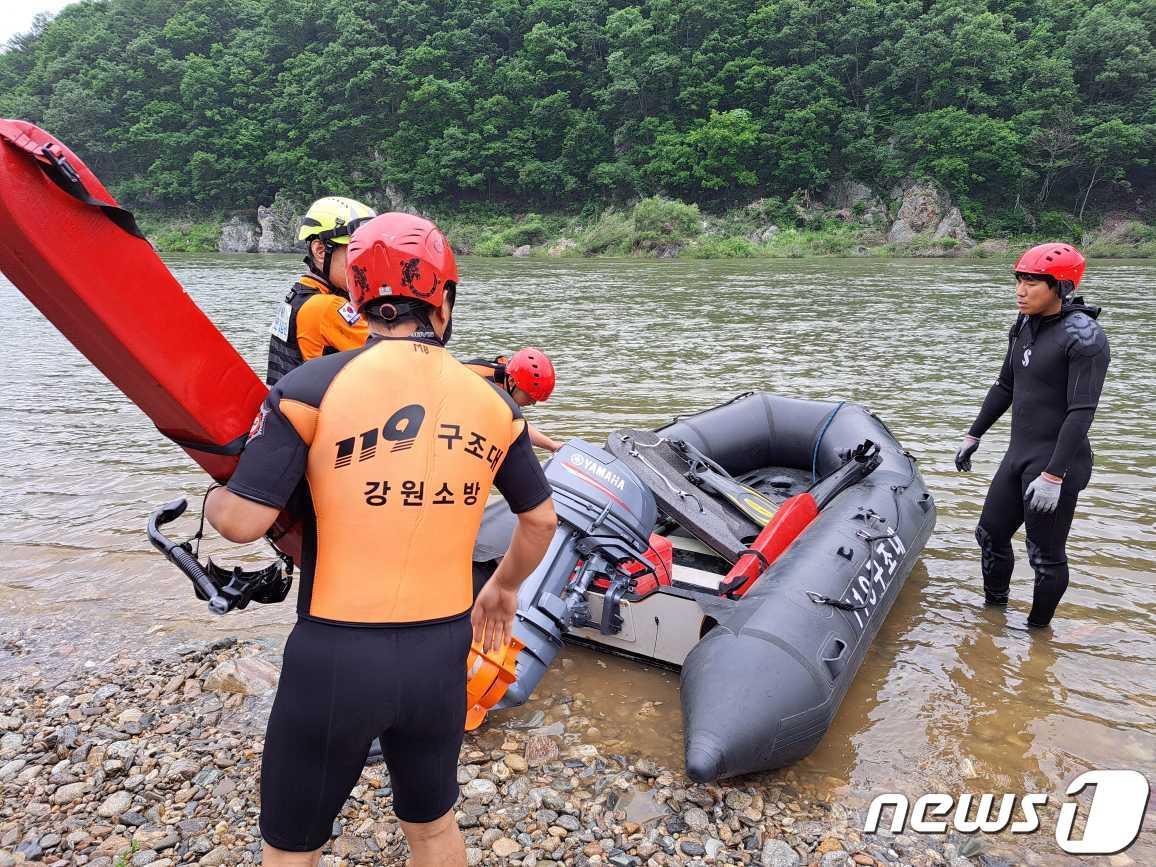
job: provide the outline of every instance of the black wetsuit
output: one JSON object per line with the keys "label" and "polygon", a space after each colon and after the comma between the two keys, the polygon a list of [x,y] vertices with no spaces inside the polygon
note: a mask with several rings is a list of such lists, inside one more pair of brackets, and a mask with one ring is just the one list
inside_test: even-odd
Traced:
{"label": "black wetsuit", "polygon": [[[1026,524],[1028,557],[1036,577],[1029,626],[1047,626],[1068,584],[1066,544],[1079,492],[1089,483],[1093,457],[1088,435],[1103,385],[1110,357],[1108,340],[1096,319],[1101,310],[1075,298],[1052,316],[1020,316],[1009,333],[1009,348],[997,381],[993,384],[969,433],[979,439],[1010,406],[1013,414],[1010,444],[989,490],[975,535],[981,547],[985,598],[993,605],[1007,602],[1014,559],[1010,540],[1017,529]],[[1029,484],[1043,472],[1064,478],[1056,511],[1044,514],[1029,508],[1023,498]]]}

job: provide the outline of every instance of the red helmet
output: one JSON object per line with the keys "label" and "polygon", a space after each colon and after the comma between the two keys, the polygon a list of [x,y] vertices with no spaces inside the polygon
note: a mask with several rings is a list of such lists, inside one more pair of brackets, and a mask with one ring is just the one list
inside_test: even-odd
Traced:
{"label": "red helmet", "polygon": [[555,384],[555,371],[552,362],[542,350],[532,347],[527,347],[516,352],[506,364],[507,385],[523,389],[535,402],[547,400],[553,391]]}
{"label": "red helmet", "polygon": [[1015,264],[1013,271],[1019,273],[1039,274],[1048,275],[1058,281],[1070,281],[1073,289],[1077,287],[1085,271],[1086,261],[1082,254],[1074,247],[1068,244],[1059,242],[1037,245],[1025,252]]}
{"label": "red helmet", "polygon": [[357,228],[348,244],[347,279],[351,301],[360,313],[369,302],[382,298],[412,298],[435,307],[443,305],[448,285],[456,285],[458,278],[456,262],[450,245],[436,225],[423,218],[405,213],[389,212],[371,219]]}

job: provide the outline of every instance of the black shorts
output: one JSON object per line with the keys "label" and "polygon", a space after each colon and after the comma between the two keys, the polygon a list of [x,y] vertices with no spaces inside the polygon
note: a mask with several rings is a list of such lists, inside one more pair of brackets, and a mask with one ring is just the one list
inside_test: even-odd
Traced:
{"label": "black shorts", "polygon": [[263,838],[274,848],[290,851],[313,851],[330,839],[332,826],[363,769],[372,740],[380,736],[392,786],[394,811],[401,821],[431,822],[448,812],[458,799],[457,769],[466,712],[466,663],[473,630],[467,614],[451,621],[427,625],[387,628],[344,627],[300,619],[287,640],[280,681],[269,721],[262,762],[260,827]]}

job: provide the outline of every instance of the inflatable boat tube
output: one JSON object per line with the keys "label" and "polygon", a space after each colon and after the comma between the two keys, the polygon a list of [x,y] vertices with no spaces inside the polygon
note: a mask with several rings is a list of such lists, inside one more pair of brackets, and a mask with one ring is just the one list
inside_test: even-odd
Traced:
{"label": "inflatable boat tube", "polygon": [[[912,459],[880,420],[858,405],[753,394],[660,429],[661,438],[690,442],[737,478],[778,469],[808,471],[816,479],[839,468],[848,452],[867,439],[881,446],[881,464],[867,477],[829,503],[734,605],[712,607],[715,623],[683,661],[681,680],[687,775],[705,781],[790,764],[812,752],[827,731],[850,684],[935,525],[934,501]],[[670,515],[693,533],[697,528],[695,516],[684,509]],[[617,452],[612,435],[610,452]]]}

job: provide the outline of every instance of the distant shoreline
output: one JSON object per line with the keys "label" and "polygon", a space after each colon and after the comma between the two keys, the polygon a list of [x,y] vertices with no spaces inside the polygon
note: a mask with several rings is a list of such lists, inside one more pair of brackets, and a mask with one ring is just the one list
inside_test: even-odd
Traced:
{"label": "distant shoreline", "polygon": [[[630,209],[609,209],[591,217],[553,213],[456,213],[433,210],[424,214],[438,223],[459,255],[534,258],[776,259],[824,257],[843,258],[1002,258],[1040,242],[1064,238],[1078,245],[1090,259],[1156,258],[1156,228],[1134,214],[1104,215],[1098,227],[1052,226],[1031,235],[973,236],[954,206],[913,232],[898,218],[817,207],[810,211],[783,214],[783,206],[758,211],[759,202],[718,215],[701,214],[696,206],[657,198],[642,201]],[[190,216],[137,212],[140,225],[158,252],[301,253],[294,239],[296,219],[288,208],[276,222],[263,213],[261,223],[246,214]]]}

